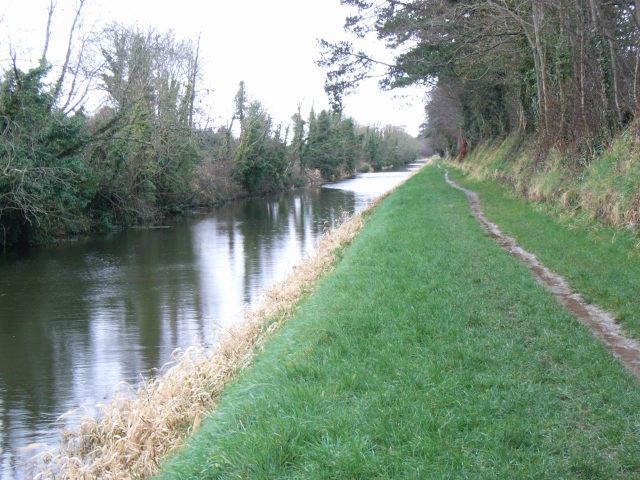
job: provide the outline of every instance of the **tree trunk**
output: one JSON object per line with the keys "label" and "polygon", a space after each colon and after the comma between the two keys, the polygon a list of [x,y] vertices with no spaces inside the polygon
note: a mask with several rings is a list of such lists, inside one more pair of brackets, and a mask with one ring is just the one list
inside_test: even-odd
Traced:
{"label": "tree trunk", "polygon": [[191,79],[191,89],[190,93],[189,104],[188,123],[190,128],[193,128],[194,107],[195,103],[196,91],[196,84],[198,71],[199,53],[201,34],[199,34],[197,42],[193,68]]}
{"label": "tree trunk", "polygon": [[48,15],[46,28],[45,35],[45,41],[43,49],[42,57],[41,58],[41,62],[45,63],[47,60],[48,49],[50,41],[52,19],[56,5],[53,0],[50,0],[48,11]]}
{"label": "tree trunk", "polygon": [[535,51],[534,60],[537,60],[536,65],[538,84],[538,89],[539,101],[541,104],[541,117],[543,120],[543,124],[545,135],[549,135],[549,109],[546,64],[546,55],[541,39],[542,22],[544,18],[544,10],[542,4],[542,0],[534,0],[532,3],[532,12],[534,31],[534,39]]}
{"label": "tree trunk", "polygon": [[[601,20],[601,13],[598,7],[596,0],[589,0],[591,15],[594,28],[597,33],[607,41],[609,48],[609,59],[611,64],[610,68],[612,72],[606,72],[601,61],[600,66],[603,83],[602,88],[605,106],[606,109],[609,110],[609,103],[606,91],[607,87],[606,82],[606,78],[611,74],[613,94],[614,94],[614,104],[617,120],[620,121],[622,113],[619,94],[619,83],[617,63],[615,55],[615,50],[613,40],[609,34],[604,24]],[[603,57],[604,53],[601,51],[597,53]]]}
{"label": "tree trunk", "polygon": [[79,4],[71,27],[70,28],[66,55],[59,77],[55,83],[52,95],[52,103],[50,106],[51,109],[57,100],[58,100],[69,65],[71,55],[73,48],[73,39],[81,13],[85,0],[79,0]]}

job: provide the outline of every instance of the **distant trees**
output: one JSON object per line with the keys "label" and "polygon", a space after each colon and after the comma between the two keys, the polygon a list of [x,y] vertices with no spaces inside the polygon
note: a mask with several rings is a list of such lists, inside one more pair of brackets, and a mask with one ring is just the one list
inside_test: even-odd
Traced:
{"label": "distant trees", "polygon": [[363,169],[380,170],[409,163],[419,157],[423,146],[421,142],[407,134],[404,130],[389,125],[383,128],[371,126],[363,127],[358,125],[350,118],[344,118],[340,112],[323,110],[318,115],[312,110],[309,116],[307,140],[303,156],[305,166],[319,170],[325,179],[333,179],[346,176]]}
{"label": "distant trees", "polygon": [[[359,169],[381,169],[408,163],[419,156],[423,144],[402,130],[392,127],[360,127],[351,119],[334,110],[323,110],[317,115],[312,107],[307,120],[303,118],[300,109],[292,116],[292,138],[288,139],[290,127],[285,128],[281,125],[274,125],[272,119],[260,102],[251,99],[245,84],[241,82],[235,97],[235,112],[229,129],[224,131],[229,143],[233,126],[239,124],[239,136],[231,142],[233,152],[231,156],[218,155],[217,159],[208,160],[208,171],[227,163],[226,171],[231,171],[235,179],[248,192],[253,194],[277,190],[293,185],[302,185],[307,170],[317,170],[324,180],[332,180],[352,174]],[[228,166],[229,159],[233,159],[233,166]],[[208,136],[221,136],[219,132]]]}
{"label": "distant trees", "polygon": [[[604,2],[593,0],[486,0],[446,1],[424,0],[365,2],[358,0],[342,0],[343,4],[353,6],[357,13],[347,19],[347,28],[358,38],[373,32],[398,52],[393,62],[387,66],[383,85],[391,87],[420,83],[432,86],[426,133],[443,149],[455,150],[464,143],[521,131],[536,132],[544,148],[556,146],[590,153],[634,118],[640,104],[640,16],[635,1]],[[350,41],[333,44],[323,42],[323,56],[319,63],[327,68],[327,90],[332,98],[340,98],[381,65],[365,51],[358,51]]]}

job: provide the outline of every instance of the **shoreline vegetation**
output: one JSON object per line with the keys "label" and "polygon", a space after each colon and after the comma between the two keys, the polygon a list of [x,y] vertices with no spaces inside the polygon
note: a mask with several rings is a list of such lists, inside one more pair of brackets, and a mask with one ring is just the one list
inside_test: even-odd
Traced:
{"label": "shoreline vegetation", "polygon": [[49,452],[40,457],[41,464],[35,466],[34,480],[48,479],[109,478],[146,478],[156,473],[160,460],[180,446],[186,437],[198,430],[203,417],[214,410],[224,387],[246,368],[263,348],[266,341],[295,311],[300,300],[314,290],[314,284],[331,270],[339,250],[349,244],[364,224],[365,219],[390,192],[371,203],[368,207],[356,215],[344,217],[336,227],[326,231],[318,241],[314,253],[295,266],[287,277],[267,290],[260,305],[246,312],[236,326],[222,333],[216,346],[211,349],[200,346],[193,346],[185,350],[176,350],[169,368],[154,378],[145,380],[135,393],[125,387],[107,405],[100,405],[100,414],[96,417],[84,417],[77,428],[63,432],[64,439],[57,452]]}
{"label": "shoreline vegetation", "polygon": [[183,79],[186,70],[195,68],[197,49],[193,43],[179,41],[171,34],[162,35],[114,24],[97,46],[96,59],[104,58],[103,72],[99,76],[106,104],[91,114],[78,104],[75,112],[58,107],[59,100],[46,81],[52,69],[44,57],[38,67],[23,72],[15,65],[5,72],[0,65],[0,248],[4,253],[21,248],[55,243],[63,239],[139,226],[157,226],[202,207],[212,208],[228,200],[288,191],[323,181],[330,181],[360,172],[404,165],[419,157],[425,142],[411,136],[401,126],[362,126],[340,112],[311,109],[305,118],[299,108],[288,124],[277,124],[262,104],[252,98],[242,81],[235,98],[235,113],[226,125],[213,126],[209,113],[202,118],[195,107],[195,72]]}
{"label": "shoreline vegetation", "polygon": [[[227,200],[292,190],[321,180],[328,181],[363,171],[407,164],[427,151],[426,139],[410,135],[403,127],[388,125],[361,125],[335,105],[317,111],[313,105],[304,113],[301,101],[288,119],[276,121],[259,99],[253,98],[245,81],[239,81],[230,117],[220,119],[220,111],[208,101],[211,88],[204,74],[200,38],[179,38],[173,30],[161,31],[157,27],[87,21],[87,2],[80,0],[75,10],[73,23],[65,26],[64,14],[52,0],[49,5],[41,58],[36,59],[19,50],[0,62],[0,247],[3,252],[55,243],[59,240],[139,226],[157,226],[201,207],[213,207]],[[67,33],[66,57],[63,63],[50,58],[49,42],[55,31]]]}
{"label": "shoreline vegetation", "polygon": [[621,231],[628,231],[635,235],[640,247],[640,126],[633,124],[592,157],[576,164],[558,149],[551,149],[545,157],[536,154],[536,144],[517,134],[484,142],[476,147],[463,159],[456,161],[450,159],[449,164],[461,169],[472,178],[483,180],[491,179],[507,187],[518,196],[538,204],[545,204],[555,213],[569,218],[577,225],[598,224],[609,226]]}

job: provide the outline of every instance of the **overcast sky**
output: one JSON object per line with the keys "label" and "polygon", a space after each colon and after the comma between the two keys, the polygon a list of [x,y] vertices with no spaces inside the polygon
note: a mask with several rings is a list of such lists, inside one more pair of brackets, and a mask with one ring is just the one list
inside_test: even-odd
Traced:
{"label": "overcast sky", "polygon": [[[313,105],[316,111],[329,107],[323,86],[325,72],[313,62],[319,58],[317,39],[322,38],[332,41],[348,38],[341,27],[350,11],[337,0],[87,0],[84,29],[102,22],[117,21],[130,25],[153,26],[161,31],[174,30],[178,38],[196,38],[201,32],[201,56],[204,66],[204,81],[214,92],[211,98],[211,112],[216,124],[226,124],[232,112],[234,95],[243,79],[250,97],[261,102],[276,121],[287,123],[300,103],[305,118]],[[354,117],[360,124],[395,125],[404,126],[411,135],[417,134],[419,124],[423,122],[424,91],[417,89],[404,89],[392,92],[379,92],[375,79],[362,86],[358,94],[348,97],[345,102],[345,114]],[[42,51],[46,21],[48,0],[0,0],[0,61],[9,58],[9,42],[19,58],[35,61]],[[58,5],[53,27],[53,40],[64,45],[69,31],[66,23],[77,0],[57,0]]]}

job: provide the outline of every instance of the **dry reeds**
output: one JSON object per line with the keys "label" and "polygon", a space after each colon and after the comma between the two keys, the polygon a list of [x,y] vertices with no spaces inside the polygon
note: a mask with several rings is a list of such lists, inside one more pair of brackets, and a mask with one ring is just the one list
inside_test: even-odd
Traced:
{"label": "dry reeds", "polygon": [[157,472],[159,462],[180,445],[188,435],[197,429],[203,416],[214,409],[223,388],[238,372],[245,368],[271,333],[289,317],[302,297],[310,292],[312,284],[330,270],[337,249],[349,243],[364,224],[364,216],[376,206],[375,202],[367,210],[355,216],[343,220],[339,226],[326,232],[318,242],[315,253],[293,269],[288,278],[271,288],[258,308],[248,312],[238,326],[222,334],[218,344],[212,349],[196,346],[174,353],[175,364],[162,375],[144,382],[135,393],[124,391],[107,404],[100,406],[100,416],[83,418],[76,430],[65,432],[65,440],[56,453],[52,453],[34,478],[39,479],[133,479],[149,477]]}

